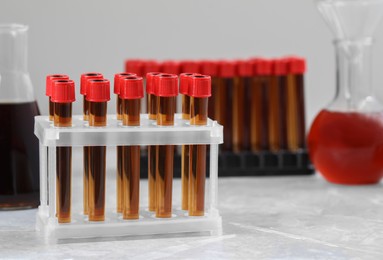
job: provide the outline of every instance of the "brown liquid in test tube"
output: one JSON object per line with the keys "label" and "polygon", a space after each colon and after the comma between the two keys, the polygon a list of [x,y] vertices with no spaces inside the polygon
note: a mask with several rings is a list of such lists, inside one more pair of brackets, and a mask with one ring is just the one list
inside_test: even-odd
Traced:
{"label": "brown liquid in test tube", "polygon": [[[182,210],[188,210],[188,202],[189,204],[188,198],[189,190],[188,192],[189,180],[189,145],[182,145],[181,164],[181,174],[182,204],[181,206]],[[193,73],[181,73],[180,76],[180,87],[179,91],[182,96],[182,119],[190,121],[190,105],[189,86],[189,82]]]}
{"label": "brown liquid in test tube", "polygon": [[233,151],[236,152],[245,151],[249,150],[250,146],[250,109],[251,101],[250,97],[251,85],[251,77],[253,73],[252,65],[250,61],[237,61],[237,76],[234,81],[233,100]]}
{"label": "brown liquid in test tube", "polygon": [[[83,211],[86,216],[88,213],[88,199],[89,193],[88,189],[89,175],[89,158],[88,160],[89,152],[89,147],[84,145],[83,150],[83,168],[84,172],[83,177]],[[94,73],[90,72],[92,73],[86,73],[81,75],[80,84],[80,92],[83,96],[83,117],[84,121],[88,121],[89,117],[89,103],[86,99],[87,89],[87,84],[88,80],[95,79],[102,79],[103,75],[100,73]]]}
{"label": "brown liquid in test tube", "polygon": [[[72,147],[56,147],[56,215],[59,223],[67,223],[71,222],[71,186],[72,164]],[[53,83],[52,94],[51,99],[54,104],[54,127],[72,127],[72,104],[75,100],[74,82],[71,80],[58,80]]]}
{"label": "brown liquid in test tube", "polygon": [[[89,221],[105,221],[105,199],[106,165],[106,146],[91,146],[89,149],[89,181],[88,185],[89,195],[88,201],[89,205]],[[107,125],[107,103],[110,99],[110,82],[106,79],[94,79],[88,81],[87,92],[86,98],[89,103],[89,127],[102,127]]]}
{"label": "brown liquid in test tube", "polygon": [[[148,207],[149,211],[155,211],[157,202],[156,197],[156,146],[148,146],[148,189],[149,203]],[[156,82],[154,81],[155,76],[162,74],[158,72],[151,72],[146,75],[146,91],[148,100],[147,104],[148,116],[150,120],[157,120],[157,97],[155,94]]]}
{"label": "brown liquid in test tube", "polygon": [[[163,218],[170,218],[172,214],[172,187],[173,177],[174,145],[159,145],[156,149],[156,197],[157,201],[156,208],[156,217]],[[156,77],[156,82],[158,82],[158,86],[155,90],[157,97],[158,112],[157,115],[157,126],[174,126],[174,116],[176,108],[176,97],[178,93],[178,79],[177,75],[169,74],[161,74]]]}
{"label": "brown liquid in test tube", "polygon": [[[123,177],[122,172],[122,146],[117,146],[117,171],[116,176],[117,204],[117,211],[118,213],[122,213],[123,203],[123,196],[122,181]],[[132,76],[136,76],[136,74],[134,73],[119,73],[114,75],[114,92],[116,95],[116,110],[117,120],[122,120],[122,100],[119,96],[120,92],[120,84],[119,80],[124,77]]]}
{"label": "brown liquid in test tube", "polygon": [[269,132],[268,128],[269,124],[268,117],[269,92],[270,86],[270,77],[272,68],[272,64],[271,60],[257,58],[251,61],[253,65],[254,76],[252,82],[251,90],[250,97],[251,95],[250,112],[250,136],[251,150],[254,152],[264,151],[269,149]]}
{"label": "brown liquid in test tube", "polygon": [[287,63],[285,59],[273,60],[273,74],[270,81],[271,84],[269,90],[269,147],[271,151],[275,152],[287,149],[287,139],[286,118],[285,114],[286,108],[286,85]]}
{"label": "brown liquid in test tube", "polygon": [[[206,155],[207,145],[190,145],[190,155],[189,162],[190,166],[189,179],[189,216],[204,216],[205,194],[206,164]],[[208,97],[211,96],[211,80],[210,76],[197,75],[193,75],[189,89],[189,94],[191,98],[190,115],[190,125],[206,125],[208,120]]]}
{"label": "brown liquid in test tube", "polygon": [[[140,146],[123,146],[123,155],[122,159],[123,169],[123,219],[139,219],[139,199],[140,177]],[[143,89],[143,77],[131,76],[129,77],[124,77],[120,79],[120,86],[121,88],[120,97],[123,101],[122,111],[123,117],[123,126],[140,126],[140,110],[141,100],[144,96]]]}
{"label": "brown liquid in test tube", "polygon": [[304,97],[304,75],[306,67],[304,59],[296,57],[288,58],[288,65],[287,88],[287,111],[286,109],[287,125],[288,150],[292,151],[296,151],[305,147],[305,130]]}
{"label": "brown liquid in test tube", "polygon": [[219,123],[224,126],[224,142],[222,146],[224,151],[232,151],[233,147],[233,113],[232,109],[233,105],[233,94],[235,71],[235,63],[231,61],[221,61],[219,64],[219,75],[220,77],[218,81],[218,91],[217,95],[215,99],[215,117]]}
{"label": "brown liquid in test tube", "polygon": [[46,78],[46,96],[48,96],[49,100],[49,120],[52,121],[54,120],[54,104],[51,99],[52,94],[53,82],[57,80],[66,80],[70,78],[66,75],[60,74],[54,74],[52,75],[48,75]]}

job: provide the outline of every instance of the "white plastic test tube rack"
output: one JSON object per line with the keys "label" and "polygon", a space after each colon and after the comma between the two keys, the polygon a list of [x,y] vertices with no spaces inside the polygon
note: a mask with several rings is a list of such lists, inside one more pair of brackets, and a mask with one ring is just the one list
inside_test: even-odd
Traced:
{"label": "white plastic test tube rack", "polygon": [[[207,126],[192,126],[186,121],[181,119],[181,114],[175,114],[175,125],[170,127],[156,126],[156,122],[148,120],[148,114],[141,114],[141,125],[137,127],[122,126],[121,121],[117,121],[115,115],[108,115],[108,125],[104,127],[89,127],[88,123],[82,120],[82,116],[73,116],[73,125],[69,128],[57,128],[49,121],[47,116],[35,116],[35,135],[39,138],[40,152],[40,204],[37,215],[36,229],[49,238],[56,239],[122,236],[133,236],[177,233],[200,232],[209,232],[214,235],[221,234],[222,230],[222,221],[217,208],[218,182],[218,145],[223,142],[223,127],[216,122],[209,119]],[[210,145],[210,177],[206,180],[205,205],[205,216],[197,217],[189,217],[187,211],[180,210],[180,205],[173,204],[173,218],[155,218],[155,213],[148,211],[148,206],[140,202],[140,220],[123,220],[121,214],[117,214],[115,207],[106,206],[106,220],[101,222],[89,222],[87,216],[83,214],[82,209],[72,207],[72,223],[59,224],[56,215],[56,147],[63,146],[81,147],[86,146],[121,146],[138,145],[142,146],[153,145],[187,145],[190,144],[205,144]],[[72,166],[72,183],[75,176],[82,180],[83,173],[82,168],[76,172]],[[82,161],[72,155],[72,165],[82,163]],[[82,194],[75,197],[72,191],[72,201],[83,200]],[[173,202],[175,197],[181,197],[181,194],[173,193]],[[111,196],[115,198],[116,194],[110,195],[106,190],[106,197]],[[146,193],[139,196],[147,196]],[[116,168],[116,163],[112,166]]]}

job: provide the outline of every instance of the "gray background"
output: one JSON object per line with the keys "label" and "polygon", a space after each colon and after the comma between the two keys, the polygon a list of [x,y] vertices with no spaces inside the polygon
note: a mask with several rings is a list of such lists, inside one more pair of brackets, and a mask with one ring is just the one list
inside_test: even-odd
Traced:
{"label": "gray background", "polygon": [[[309,0],[268,0],[226,1],[201,0],[185,1],[175,0],[153,1],[146,0],[136,1],[118,0],[112,1],[92,0],[67,0],[63,1],[49,0],[0,0],[0,23],[18,22],[28,24],[30,28],[29,37],[29,67],[35,91],[42,113],[47,114],[47,104],[45,95],[45,75],[53,73],[65,73],[75,80],[78,87],[80,73],[98,70],[111,80],[114,73],[122,71],[124,59],[133,57],[162,59],[207,58],[245,58],[258,55],[268,57],[291,54],[305,56],[309,62],[306,83],[307,125],[311,122],[317,112],[332,99],[335,89],[335,64],[331,33],[317,11],[314,2]],[[374,85],[379,95],[383,95],[383,74],[379,71],[383,64],[383,26],[376,33],[376,43],[374,49]],[[77,101],[74,106],[74,113],[81,113],[81,99],[77,88]],[[114,112],[114,100],[112,100],[110,112]]]}

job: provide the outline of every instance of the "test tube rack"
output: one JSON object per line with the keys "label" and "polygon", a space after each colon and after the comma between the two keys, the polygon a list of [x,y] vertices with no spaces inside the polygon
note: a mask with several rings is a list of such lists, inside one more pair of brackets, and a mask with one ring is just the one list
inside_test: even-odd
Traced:
{"label": "test tube rack", "polygon": [[[180,233],[209,233],[213,235],[218,235],[222,233],[222,220],[217,207],[218,183],[218,147],[223,141],[223,127],[216,122],[209,119],[207,126],[192,126],[186,121],[181,119],[181,114],[175,114],[175,126],[157,126],[154,121],[149,120],[147,114],[141,114],[141,125],[137,127],[122,126],[121,121],[117,120],[115,115],[108,115],[108,125],[104,127],[89,127],[88,123],[82,119],[82,115],[73,116],[72,127],[64,128],[54,127],[47,116],[35,116],[35,134],[39,140],[40,170],[40,204],[36,217],[36,229],[50,239],[58,239],[127,236],[162,235]],[[153,212],[148,211],[147,206],[141,204],[139,220],[123,220],[121,214],[117,213],[115,208],[110,208],[106,204],[106,220],[101,222],[90,222],[80,209],[72,209],[72,223],[58,223],[56,215],[56,147],[111,146],[121,146],[138,145],[142,146],[153,145],[190,145],[192,144],[205,144],[210,146],[210,152],[208,164],[210,176],[206,182],[205,205],[205,215],[198,217],[189,217],[187,211],[180,210],[180,205],[173,204],[173,216],[169,218],[156,218]],[[77,175],[82,176],[83,172],[72,171],[72,176]],[[78,163],[77,158],[72,158],[72,163]],[[72,198],[72,200],[82,200],[82,198]],[[173,196],[181,196],[181,194],[173,194]]]}

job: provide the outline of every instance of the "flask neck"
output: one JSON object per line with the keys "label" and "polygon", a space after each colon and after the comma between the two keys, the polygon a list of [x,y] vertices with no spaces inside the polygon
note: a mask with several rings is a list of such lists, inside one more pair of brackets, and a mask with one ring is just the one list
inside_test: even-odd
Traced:
{"label": "flask neck", "polygon": [[33,87],[29,76],[27,63],[28,61],[28,27],[24,25],[11,24],[9,25],[0,25],[0,103],[21,103],[34,101]]}
{"label": "flask neck", "polygon": [[373,92],[373,88],[371,82],[371,76],[372,48],[373,42],[371,38],[363,38],[365,39],[353,40],[336,40],[334,43],[336,54],[336,82],[337,86],[336,97],[331,106],[341,110],[367,112],[382,111],[382,107],[375,97]]}

